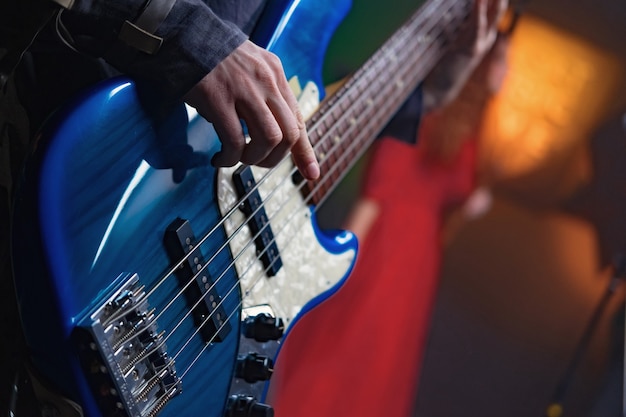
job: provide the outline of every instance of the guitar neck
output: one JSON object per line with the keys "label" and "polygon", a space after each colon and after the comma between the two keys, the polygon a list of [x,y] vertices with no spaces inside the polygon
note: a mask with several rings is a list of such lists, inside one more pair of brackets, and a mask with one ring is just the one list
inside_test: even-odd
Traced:
{"label": "guitar neck", "polygon": [[441,58],[457,29],[469,12],[470,1],[446,0],[432,0],[427,2],[371,56],[338,91],[322,103],[320,107],[307,122],[309,136],[320,162],[321,174],[317,180],[309,182],[306,193],[310,202],[317,205],[327,198],[330,193],[351,168],[422,80]]}

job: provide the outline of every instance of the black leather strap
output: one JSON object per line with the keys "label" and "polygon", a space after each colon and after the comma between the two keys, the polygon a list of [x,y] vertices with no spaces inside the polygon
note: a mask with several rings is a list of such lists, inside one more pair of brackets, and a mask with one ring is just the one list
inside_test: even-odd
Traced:
{"label": "black leather strap", "polygon": [[150,0],[142,12],[133,22],[127,21],[124,22],[118,36],[121,41],[134,48],[149,54],[155,54],[159,49],[164,39],[153,34],[165,19],[175,4],[176,0]]}
{"label": "black leather strap", "polygon": [[74,0],[50,0],[53,2],[57,4],[66,9],[71,9],[74,3]]}

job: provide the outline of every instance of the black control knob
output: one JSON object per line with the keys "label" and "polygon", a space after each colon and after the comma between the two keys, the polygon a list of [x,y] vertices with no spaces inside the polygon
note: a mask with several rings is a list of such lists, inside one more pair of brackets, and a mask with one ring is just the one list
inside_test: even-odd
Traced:
{"label": "black control knob", "polygon": [[235,372],[235,376],[244,380],[249,383],[253,383],[270,379],[273,372],[273,361],[269,358],[255,353],[251,353],[245,356],[240,356],[237,361]]}
{"label": "black control knob", "polygon": [[251,338],[259,342],[266,342],[270,340],[277,340],[282,337],[284,330],[284,324],[282,319],[273,317],[270,314],[262,313],[255,316],[246,318],[242,325],[243,335],[248,338]]}
{"label": "black control knob", "polygon": [[233,395],[228,400],[225,417],[274,417],[274,411],[272,407],[266,404],[260,403],[253,397],[242,395]]}

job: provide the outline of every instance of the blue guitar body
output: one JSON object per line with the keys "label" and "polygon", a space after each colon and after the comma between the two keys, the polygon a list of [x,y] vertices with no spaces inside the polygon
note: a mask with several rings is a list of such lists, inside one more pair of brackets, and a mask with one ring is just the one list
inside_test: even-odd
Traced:
{"label": "blue guitar body", "polygon": [[[42,134],[26,172],[16,204],[12,238],[16,285],[25,331],[36,373],[55,390],[80,406],[86,417],[139,415],[220,417],[225,414],[239,350],[243,309],[265,302],[245,300],[258,287],[240,284],[244,269],[233,267],[238,258],[229,242],[231,235],[222,220],[232,209],[218,205],[222,183],[231,179],[231,171],[221,173],[208,162],[221,145],[211,125],[199,117],[189,119],[184,106],[158,117],[147,111],[133,83],[125,79],[113,79],[97,86],[54,116]],[[296,75],[302,84],[311,82],[321,88],[322,58],[333,31],[350,8],[350,0],[273,1],[252,40],[281,57],[288,79]],[[344,259],[335,273],[328,273],[322,290],[306,294],[307,302],[284,300],[290,326],[300,315],[338,289],[350,270],[356,251],[356,241],[348,232],[330,236],[319,231],[308,211],[308,228],[314,230],[314,242],[301,242],[321,248],[324,257]],[[286,251],[292,240],[278,240],[286,276],[291,262],[300,263]],[[284,279],[299,280],[297,276],[284,277],[279,274],[258,278],[279,286]],[[275,235],[286,236],[281,230],[284,219],[271,225]],[[184,276],[185,267],[203,272]],[[289,198],[300,195],[295,187]],[[127,367],[118,365],[116,354]],[[129,345],[124,338],[136,340]]]}

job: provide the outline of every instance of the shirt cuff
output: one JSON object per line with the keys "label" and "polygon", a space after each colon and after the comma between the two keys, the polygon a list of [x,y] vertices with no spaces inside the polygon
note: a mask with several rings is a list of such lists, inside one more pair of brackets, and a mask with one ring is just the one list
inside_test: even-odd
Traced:
{"label": "shirt cuff", "polygon": [[80,49],[93,55],[100,56],[117,69],[167,99],[178,100],[220,62],[248,38],[236,25],[221,19],[201,0],[177,0],[170,12],[154,34],[164,40],[156,53],[152,54],[140,51],[118,39],[117,34],[126,20],[133,21],[142,11],[144,0],[130,0],[117,2],[94,0],[78,0],[70,11],[64,12],[63,17],[65,23]]}

